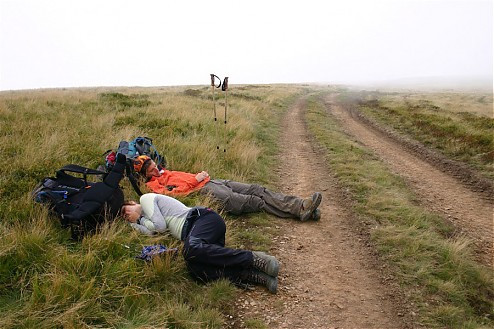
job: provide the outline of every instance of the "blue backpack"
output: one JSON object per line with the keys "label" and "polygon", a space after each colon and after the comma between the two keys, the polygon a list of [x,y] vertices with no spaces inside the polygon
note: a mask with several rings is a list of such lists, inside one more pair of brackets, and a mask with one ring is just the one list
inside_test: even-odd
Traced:
{"label": "blue backpack", "polygon": [[105,170],[108,172],[112,170],[116,160],[116,154],[122,154],[126,156],[126,175],[129,179],[133,188],[138,195],[143,195],[139,187],[137,173],[134,172],[133,167],[134,159],[142,155],[147,155],[154,161],[160,170],[166,167],[166,158],[159,153],[153,143],[151,138],[147,137],[138,137],[129,142],[124,140],[120,141],[119,145],[116,151],[110,150],[106,151],[103,155],[106,155],[105,160],[105,168],[100,168]]}

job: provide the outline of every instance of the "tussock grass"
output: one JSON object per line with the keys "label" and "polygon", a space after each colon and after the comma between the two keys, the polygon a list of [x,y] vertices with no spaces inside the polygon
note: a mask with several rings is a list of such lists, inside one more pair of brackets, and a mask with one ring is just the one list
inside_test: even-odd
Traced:
{"label": "tussock grass", "polygon": [[[243,86],[237,91],[231,86],[227,125],[214,125],[211,96],[206,86],[161,88],[98,88],[0,92],[0,253],[0,328],[79,328],[102,327],[151,328],[155,327],[178,328],[220,328],[224,326],[223,314],[232,311],[231,301],[237,290],[225,280],[202,286],[190,280],[181,257],[161,257],[148,264],[134,258],[144,245],[159,243],[172,247],[180,247],[180,243],[165,235],[151,238],[139,235],[120,219],[106,225],[97,233],[77,242],[70,240],[70,234],[41,206],[33,203],[29,194],[43,177],[54,175],[56,170],[69,163],[95,168],[104,162],[102,154],[108,149],[117,147],[120,140],[143,136],[152,137],[158,149],[167,157],[169,169],[196,172],[207,169],[212,177],[271,184],[273,177],[269,170],[276,149],[277,121],[295,95],[303,90],[295,86]],[[273,231],[265,214],[227,218],[228,233],[227,240],[230,246],[266,250],[270,242],[265,235]],[[197,194],[180,200],[191,206],[202,204],[217,209],[217,204]],[[216,93],[218,117],[222,121],[224,99],[221,93]],[[122,181],[127,200],[137,198],[127,181]],[[217,152],[216,145],[227,148],[226,152]]]}
{"label": "tussock grass", "polygon": [[494,325],[494,282],[492,272],[474,261],[469,240],[464,237],[455,235],[452,227],[440,218],[417,205],[415,197],[409,190],[401,178],[389,172],[385,165],[371,153],[346,136],[333,117],[328,114],[321,100],[315,96],[309,99],[306,117],[310,129],[321,146],[325,149],[328,166],[334,171],[343,187],[348,189],[355,201],[354,209],[369,224],[371,237],[383,258],[388,262],[396,273],[398,279],[410,296],[410,301],[420,306],[420,322],[429,328],[471,328],[490,327]]}

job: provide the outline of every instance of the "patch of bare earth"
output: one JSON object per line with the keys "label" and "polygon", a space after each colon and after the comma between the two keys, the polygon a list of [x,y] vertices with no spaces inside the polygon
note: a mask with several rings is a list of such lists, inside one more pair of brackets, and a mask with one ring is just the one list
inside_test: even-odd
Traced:
{"label": "patch of bare earth", "polygon": [[334,101],[334,97],[327,97],[326,102],[326,107],[341,123],[346,132],[361,144],[372,151],[385,162],[392,171],[405,179],[407,183],[417,195],[419,202],[429,209],[439,214],[453,223],[460,233],[473,240],[480,261],[492,267],[494,256],[494,220],[492,199],[486,196],[486,190],[473,191],[471,186],[462,182],[460,178],[453,176],[458,176],[459,172],[450,172],[432,164],[419,154],[409,151],[400,141],[390,137],[385,131],[371,124],[359,113],[348,110],[340,106]]}
{"label": "patch of bare earth", "polygon": [[259,319],[272,328],[401,328],[412,327],[414,313],[410,311],[398,300],[401,293],[395,285],[391,284],[380,269],[380,265],[376,258],[365,237],[359,233],[358,226],[332,175],[328,170],[323,157],[313,146],[304,121],[305,102],[301,100],[291,108],[285,117],[281,142],[282,150],[278,172],[281,178],[283,193],[308,197],[315,191],[320,191],[324,196],[320,207],[322,215],[320,222],[306,222],[279,219],[280,235],[275,238],[271,252],[280,260],[282,266],[279,277],[278,294],[274,295],[259,287],[251,291],[242,292],[236,303],[237,314],[240,318],[231,319],[229,325],[234,328],[246,328],[246,319]]}

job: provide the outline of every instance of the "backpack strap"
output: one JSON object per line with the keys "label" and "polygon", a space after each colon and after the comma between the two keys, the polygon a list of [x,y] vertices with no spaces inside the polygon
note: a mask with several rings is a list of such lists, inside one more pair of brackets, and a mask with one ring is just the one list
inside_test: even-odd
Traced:
{"label": "backpack strap", "polygon": [[66,173],[67,172],[71,172],[78,173],[86,175],[102,175],[107,174],[104,172],[99,170],[88,168],[73,164],[69,164],[61,168],[59,171]]}
{"label": "backpack strap", "polygon": [[156,164],[161,168],[159,168],[160,170],[166,167],[166,161],[165,157],[160,155],[158,151],[154,146],[152,143],[150,146],[151,151],[152,149],[154,153],[156,158],[155,160]]}
{"label": "backpack strap", "polygon": [[73,164],[70,164],[63,167],[58,171],[57,175],[60,175],[60,172],[62,175],[69,176],[71,176],[66,173],[68,172],[78,173],[83,174],[83,176],[84,182],[86,186],[89,185],[87,179],[87,175],[106,175],[106,173],[102,171],[97,170],[88,168]]}
{"label": "backpack strap", "polygon": [[134,173],[133,168],[131,161],[127,161],[125,166],[126,174],[135,192],[140,196],[144,195],[143,194],[140,189],[139,186],[139,185]]}

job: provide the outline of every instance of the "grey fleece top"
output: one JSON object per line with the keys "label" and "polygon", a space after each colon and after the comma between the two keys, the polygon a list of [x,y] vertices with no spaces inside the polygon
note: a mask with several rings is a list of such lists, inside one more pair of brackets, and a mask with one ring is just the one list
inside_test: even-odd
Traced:
{"label": "grey fleece top", "polygon": [[131,226],[141,232],[148,235],[152,235],[158,232],[163,232],[168,229],[174,237],[180,240],[183,226],[188,213],[191,208],[188,207],[179,201],[173,198],[164,195],[152,193],[141,195],[140,199],[140,203],[142,207],[142,216],[137,223],[131,223]]}

